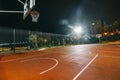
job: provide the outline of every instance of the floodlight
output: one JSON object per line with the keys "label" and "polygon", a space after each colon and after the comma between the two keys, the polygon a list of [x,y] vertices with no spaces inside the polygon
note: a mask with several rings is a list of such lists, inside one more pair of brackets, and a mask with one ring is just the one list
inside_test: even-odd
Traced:
{"label": "floodlight", "polygon": [[77,32],[77,34],[82,32],[82,28],[81,27],[77,27],[73,29],[76,34]]}

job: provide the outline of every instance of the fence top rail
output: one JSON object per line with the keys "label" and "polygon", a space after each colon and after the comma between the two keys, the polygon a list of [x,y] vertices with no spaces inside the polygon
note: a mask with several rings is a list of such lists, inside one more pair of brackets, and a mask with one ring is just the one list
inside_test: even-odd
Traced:
{"label": "fence top rail", "polygon": [[10,43],[2,43],[4,44],[0,44],[0,46],[3,46],[10,45]]}

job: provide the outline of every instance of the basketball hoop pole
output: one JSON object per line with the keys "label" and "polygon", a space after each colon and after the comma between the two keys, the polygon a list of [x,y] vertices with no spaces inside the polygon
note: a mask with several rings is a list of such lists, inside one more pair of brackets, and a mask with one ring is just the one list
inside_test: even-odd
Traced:
{"label": "basketball hoop pole", "polygon": [[24,13],[24,11],[12,11],[4,10],[0,10],[1,13]]}

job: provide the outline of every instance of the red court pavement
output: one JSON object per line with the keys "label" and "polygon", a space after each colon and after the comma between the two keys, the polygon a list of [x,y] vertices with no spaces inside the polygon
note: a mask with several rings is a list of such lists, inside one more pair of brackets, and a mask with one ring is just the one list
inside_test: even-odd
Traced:
{"label": "red court pavement", "polygon": [[55,48],[48,49],[41,51],[30,51],[25,53],[19,54],[5,55],[1,55],[0,58],[0,80],[120,80],[120,47],[111,45],[104,45],[92,44],[90,45],[84,45],[70,46]]}

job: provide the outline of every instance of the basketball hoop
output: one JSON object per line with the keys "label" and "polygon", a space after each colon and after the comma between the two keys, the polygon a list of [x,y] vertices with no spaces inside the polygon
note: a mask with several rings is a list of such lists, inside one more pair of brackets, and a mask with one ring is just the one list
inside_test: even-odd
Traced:
{"label": "basketball hoop", "polygon": [[31,11],[30,14],[32,18],[32,22],[38,22],[38,17],[39,19],[40,13],[37,11]]}

